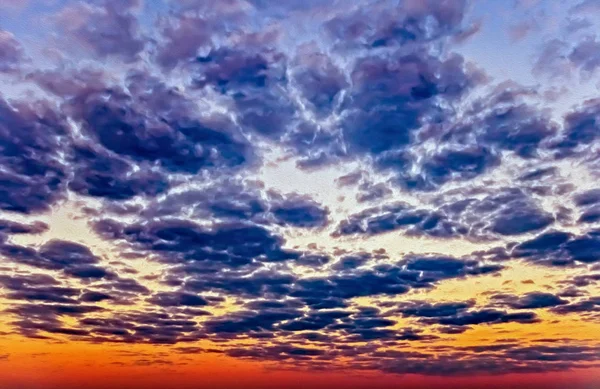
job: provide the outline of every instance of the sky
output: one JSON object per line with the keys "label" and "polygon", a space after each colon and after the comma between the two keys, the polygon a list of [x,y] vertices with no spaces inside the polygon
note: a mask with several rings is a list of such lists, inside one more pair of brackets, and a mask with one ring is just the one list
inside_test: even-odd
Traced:
{"label": "sky", "polygon": [[354,0],[0,0],[0,389],[200,389],[204,388],[479,389],[594,389],[600,384],[600,0]]}

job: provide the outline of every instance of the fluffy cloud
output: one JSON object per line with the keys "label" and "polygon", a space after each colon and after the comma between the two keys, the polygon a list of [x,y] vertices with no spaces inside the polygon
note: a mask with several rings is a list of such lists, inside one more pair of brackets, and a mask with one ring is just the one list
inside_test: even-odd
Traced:
{"label": "fluffy cloud", "polygon": [[[598,143],[600,102],[590,98],[558,114],[548,109],[548,91],[487,75],[460,46],[482,28],[469,1],[363,0],[347,6],[331,1],[192,0],[165,2],[168,11],[154,19],[152,2],[105,0],[55,5],[54,32],[43,50],[23,44],[20,36],[0,29],[0,76],[18,83],[0,98],[0,252],[0,283],[10,327],[25,337],[95,342],[166,344],[214,342],[215,349],[180,348],[181,352],[210,352],[298,368],[343,368],[428,375],[493,374],[557,371],[585,366],[600,359],[593,345],[561,340],[506,341],[463,347],[452,341],[478,326],[504,331],[504,325],[534,327],[549,315],[597,320],[600,302],[585,291],[600,279],[595,272],[600,255],[600,193],[587,178],[599,175]],[[557,283],[564,290],[530,291],[485,291],[486,301],[427,298],[441,285],[504,276],[515,263],[546,267],[544,271],[581,271]],[[540,75],[570,69],[592,76],[599,66],[597,36],[578,35],[588,24],[571,18],[568,37],[546,42],[533,74]],[[331,203],[328,194],[270,187],[267,179],[271,161],[294,163],[298,174],[337,174],[338,203]],[[95,243],[79,241],[77,236],[57,239],[53,210],[71,206],[86,217]],[[396,237],[416,245],[387,251],[362,248]],[[464,241],[482,247],[469,255],[448,254]],[[568,11],[575,18],[596,8],[586,0]],[[440,243],[440,253],[425,252],[420,243]],[[280,172],[275,181],[286,183],[295,179]]]}

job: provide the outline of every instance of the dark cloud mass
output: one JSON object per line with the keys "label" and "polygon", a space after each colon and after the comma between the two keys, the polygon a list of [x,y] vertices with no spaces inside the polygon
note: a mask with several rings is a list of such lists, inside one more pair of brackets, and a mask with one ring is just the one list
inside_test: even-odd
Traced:
{"label": "dark cloud mass", "polygon": [[522,312],[512,313],[489,308],[481,309],[471,309],[474,305],[474,301],[465,301],[467,302],[447,303],[441,303],[433,304],[425,302],[414,302],[403,304],[396,311],[407,317],[418,317],[419,321],[425,324],[437,324],[445,326],[451,326],[448,328],[466,327],[474,325],[515,322],[524,324],[535,323],[539,321],[535,313],[531,312]]}
{"label": "dark cloud mass", "polygon": [[221,167],[233,167],[243,164],[249,157],[249,147],[239,134],[227,130],[233,126],[225,120],[205,124],[198,118],[190,117],[189,109],[192,102],[177,94],[176,90],[170,90],[163,84],[151,79],[146,80],[143,75],[132,75],[129,87],[131,92],[137,92],[137,88],[144,88],[139,96],[132,96],[123,91],[111,91],[85,96],[85,100],[81,102],[77,101],[74,108],[86,132],[95,140],[107,149],[119,155],[125,156],[139,162],[157,163],[168,171],[190,173],[196,173],[201,169]]}
{"label": "dark cloud mass", "polygon": [[[63,342],[109,343],[115,348],[144,343],[161,351],[151,357],[127,350],[143,365],[180,366],[164,356],[207,354],[263,362],[268,367],[306,371],[368,371],[433,377],[557,372],[599,366],[598,342],[584,333],[600,319],[600,299],[594,295],[600,279],[600,102],[595,85],[600,66],[600,39],[591,16],[600,11],[594,0],[556,5],[566,16],[552,21],[554,36],[540,32],[549,26],[544,17],[562,13],[536,1],[515,1],[515,21],[497,5],[482,13],[480,3],[466,0],[92,0],[83,2],[24,2],[12,10],[23,22],[7,21],[0,30],[0,295],[2,335],[47,345]],[[489,41],[496,24],[511,23],[511,46],[505,40]],[[486,15],[503,16],[493,23]]]}
{"label": "dark cloud mass", "polygon": [[405,203],[396,203],[367,209],[351,216],[339,224],[334,235],[366,234],[371,235],[398,230],[404,230],[409,235],[449,238],[463,236],[475,240],[483,240],[496,239],[500,236],[512,236],[543,229],[553,223],[553,216],[542,210],[540,206],[519,188],[506,188],[481,199],[465,197],[455,202],[441,203],[435,210],[429,209],[419,209]]}
{"label": "dark cloud mass", "polygon": [[600,241],[600,237],[597,230],[590,230],[589,232],[581,235],[577,235],[564,232],[554,231],[550,231],[537,236],[514,247],[512,251],[512,255],[537,263],[546,265],[563,266],[569,265],[575,263],[593,263],[599,260]]}
{"label": "dark cloud mass", "polygon": [[550,293],[538,292],[532,292],[523,296],[499,295],[492,296],[493,299],[500,301],[504,304],[514,309],[533,309],[559,306],[566,304],[568,301],[561,298]]}
{"label": "dark cloud mass", "polygon": [[3,167],[0,183],[0,209],[27,214],[48,210],[52,204],[64,197],[64,187],[66,170],[59,157],[62,140],[67,135],[68,127],[65,117],[56,112],[48,102],[29,103],[21,102],[10,103],[5,100],[0,100],[0,142],[2,146],[2,154],[0,158],[0,163]]}

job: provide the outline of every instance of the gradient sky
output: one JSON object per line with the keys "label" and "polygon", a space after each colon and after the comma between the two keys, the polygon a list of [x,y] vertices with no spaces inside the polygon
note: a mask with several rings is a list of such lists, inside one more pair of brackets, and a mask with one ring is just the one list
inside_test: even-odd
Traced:
{"label": "gradient sky", "polygon": [[600,385],[600,1],[470,0],[0,0],[0,389],[322,388],[593,389]]}

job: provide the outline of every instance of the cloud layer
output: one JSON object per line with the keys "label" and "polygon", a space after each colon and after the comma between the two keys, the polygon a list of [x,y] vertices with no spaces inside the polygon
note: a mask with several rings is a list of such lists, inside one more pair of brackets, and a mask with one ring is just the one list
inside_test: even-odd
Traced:
{"label": "cloud layer", "polygon": [[[552,321],[575,317],[585,322],[598,322],[600,302],[596,296],[600,255],[600,189],[595,186],[599,171],[600,100],[580,99],[558,114],[551,109],[550,90],[565,82],[561,77],[589,80],[597,76],[599,42],[585,13],[599,11],[587,0],[569,9],[560,37],[541,41],[531,72],[542,81],[531,85],[493,75],[467,50],[485,27],[469,1],[362,0],[351,4],[319,0],[270,3],[256,0],[168,1],[157,8],[139,1],[102,0],[51,4],[43,17],[53,36],[33,46],[22,32],[0,31],[0,79],[7,82],[0,95],[0,285],[11,333],[33,339],[62,339],[72,342],[147,344],[198,347],[196,351],[305,369],[341,368],[427,375],[497,374],[558,371],[599,365],[598,344],[578,339],[496,339],[474,347],[454,341],[464,333],[484,329],[542,328]],[[440,297],[444,285],[477,285],[504,277],[518,266],[565,275],[556,286],[535,285],[536,290],[488,290]],[[325,191],[342,194],[334,202],[310,189],[296,191],[293,177],[267,172],[287,163],[296,176],[336,174]],[[93,239],[52,235],[59,224],[51,215],[67,207],[84,220]],[[526,41],[536,28],[524,23],[514,42]],[[479,247],[465,254],[447,248],[461,244]],[[398,239],[398,247],[381,249],[381,239]],[[437,245],[437,250],[420,249],[421,242]]]}

